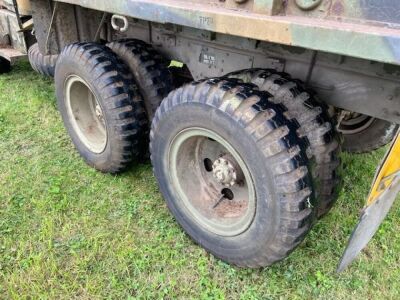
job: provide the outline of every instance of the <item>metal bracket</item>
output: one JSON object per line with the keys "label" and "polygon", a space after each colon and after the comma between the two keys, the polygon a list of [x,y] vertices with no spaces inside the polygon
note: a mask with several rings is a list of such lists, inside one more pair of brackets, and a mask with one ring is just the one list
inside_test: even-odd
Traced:
{"label": "metal bracket", "polygon": [[94,37],[94,41],[97,42],[99,41],[100,33],[103,26],[105,22],[108,15],[107,11],[106,13],[105,11],[103,14],[100,22]]}
{"label": "metal bracket", "polygon": [[349,111],[341,110],[341,111],[338,117],[336,126],[336,130],[339,131],[340,126],[342,122],[350,113]]}
{"label": "metal bracket", "polygon": [[[123,16],[119,15],[112,15],[111,20],[111,25],[114,30],[122,32],[126,32],[129,26],[127,18]],[[123,22],[123,26],[119,26],[117,23],[118,20]]]}
{"label": "metal bracket", "polygon": [[19,11],[18,5],[16,0],[13,0],[13,4],[16,16],[17,16],[18,24],[20,28],[21,30],[22,28],[22,24],[21,17]]}

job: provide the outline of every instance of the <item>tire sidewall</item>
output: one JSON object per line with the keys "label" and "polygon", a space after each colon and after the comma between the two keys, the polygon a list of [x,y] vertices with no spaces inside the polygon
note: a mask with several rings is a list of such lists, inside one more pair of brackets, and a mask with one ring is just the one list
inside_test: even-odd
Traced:
{"label": "tire sidewall", "polygon": [[43,55],[40,51],[38,43],[35,43],[29,48],[28,53],[29,62],[30,62],[32,68],[37,72],[42,75],[47,76],[54,77],[56,65],[58,57],[58,55]]}
{"label": "tire sidewall", "polygon": [[398,125],[379,119],[375,119],[369,127],[362,131],[354,134],[343,134],[343,139],[344,139],[342,147],[344,151],[352,152],[357,153],[369,152],[377,149],[389,143],[394,137],[399,127]]}
{"label": "tire sidewall", "polygon": [[[227,114],[211,106],[200,103],[182,104],[174,107],[167,113],[169,118],[162,118],[157,125],[157,129],[152,144],[152,158],[155,175],[158,180],[160,188],[169,208],[179,223],[190,236],[202,246],[215,255],[228,261],[250,258],[256,255],[267,255],[265,246],[275,235],[279,227],[280,212],[279,207],[279,197],[275,191],[271,161],[263,155],[253,139],[239,123]],[[171,184],[169,172],[168,150],[171,142],[178,133],[187,127],[201,127],[215,132],[229,142],[247,164],[254,183],[256,198],[256,210],[253,221],[247,230],[236,236],[224,237],[211,232],[201,226],[187,214],[186,209],[175,200],[178,196]]]}

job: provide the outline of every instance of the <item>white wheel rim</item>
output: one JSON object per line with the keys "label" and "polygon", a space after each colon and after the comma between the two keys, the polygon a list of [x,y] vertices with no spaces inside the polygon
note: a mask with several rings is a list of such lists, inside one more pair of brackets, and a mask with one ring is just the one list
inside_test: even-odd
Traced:
{"label": "white wheel rim", "polygon": [[104,116],[103,110],[99,102],[89,86],[82,78],[76,75],[70,75],[65,82],[65,97],[68,116],[69,121],[74,131],[80,140],[91,152],[99,154],[103,152],[107,144],[107,137],[106,122]]}
{"label": "white wheel rim", "polygon": [[[173,140],[169,148],[168,156],[170,175],[170,182],[176,194],[176,199],[197,224],[209,231],[222,236],[236,236],[247,230],[253,221],[256,210],[256,196],[254,184],[247,165],[236,150],[223,137],[212,131],[203,128],[193,127],[181,131]],[[242,175],[242,182],[235,185],[224,185],[216,181],[211,171],[206,172],[203,163],[207,158],[218,161],[222,154],[229,155]],[[225,201],[220,206],[216,207],[220,193],[225,188],[229,188],[235,197],[230,200]]]}

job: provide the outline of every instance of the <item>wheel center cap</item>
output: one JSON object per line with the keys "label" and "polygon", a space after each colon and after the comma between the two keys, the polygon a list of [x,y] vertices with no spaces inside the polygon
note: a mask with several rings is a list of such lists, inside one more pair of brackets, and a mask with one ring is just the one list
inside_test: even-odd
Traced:
{"label": "wheel center cap", "polygon": [[235,185],[237,178],[237,172],[235,167],[233,163],[225,157],[221,157],[214,161],[213,166],[213,175],[216,180],[220,183],[226,186],[231,186]]}

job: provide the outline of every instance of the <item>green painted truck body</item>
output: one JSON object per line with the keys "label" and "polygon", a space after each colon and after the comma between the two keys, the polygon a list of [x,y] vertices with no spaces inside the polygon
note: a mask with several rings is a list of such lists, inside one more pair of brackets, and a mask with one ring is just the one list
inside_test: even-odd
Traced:
{"label": "green painted truck body", "polygon": [[[150,43],[169,59],[181,62],[187,66],[193,79],[222,76],[229,72],[251,68],[271,68],[289,73],[294,77],[304,81],[315,90],[329,106],[400,124],[400,14],[400,1],[392,0],[187,0],[31,0],[36,37],[42,52],[57,54],[67,45],[74,42],[100,41],[105,42],[123,38],[137,38]],[[112,27],[111,18],[126,18],[127,30],[123,32]]]}
{"label": "green painted truck body", "polygon": [[[400,65],[400,21],[398,13],[400,9],[400,2],[395,0],[355,0],[301,1],[263,0],[245,1],[241,4],[231,1],[208,0],[196,1],[168,0],[164,1],[146,0],[63,0],[62,2],[70,3],[89,8],[146,20],[161,23],[169,23],[259,40],[356,57],[376,61]],[[307,8],[307,2],[317,2],[316,6],[311,9]]]}

